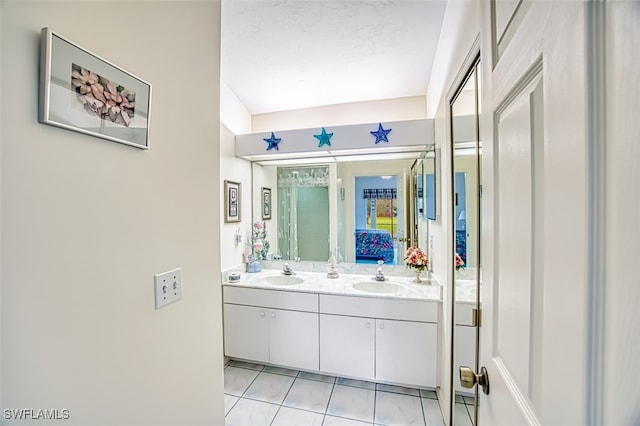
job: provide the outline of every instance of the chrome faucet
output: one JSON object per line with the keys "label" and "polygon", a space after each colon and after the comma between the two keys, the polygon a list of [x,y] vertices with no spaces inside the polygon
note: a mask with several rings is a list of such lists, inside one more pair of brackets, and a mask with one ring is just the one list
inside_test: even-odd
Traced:
{"label": "chrome faucet", "polygon": [[286,275],[293,275],[294,273],[294,272],[290,266],[289,263],[285,262],[283,265],[283,274]]}
{"label": "chrome faucet", "polygon": [[383,260],[378,260],[378,265],[377,271],[375,277],[374,276],[375,281],[385,281],[386,279],[383,273],[382,266],[384,262]]}

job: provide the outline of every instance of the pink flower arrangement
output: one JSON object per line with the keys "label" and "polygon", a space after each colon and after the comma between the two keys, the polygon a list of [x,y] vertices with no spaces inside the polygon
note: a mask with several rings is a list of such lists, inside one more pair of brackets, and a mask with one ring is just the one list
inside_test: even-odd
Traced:
{"label": "pink flower arrangement", "polygon": [[424,251],[418,247],[409,247],[405,254],[405,261],[406,265],[410,267],[421,271],[428,266],[429,263],[428,258]]}

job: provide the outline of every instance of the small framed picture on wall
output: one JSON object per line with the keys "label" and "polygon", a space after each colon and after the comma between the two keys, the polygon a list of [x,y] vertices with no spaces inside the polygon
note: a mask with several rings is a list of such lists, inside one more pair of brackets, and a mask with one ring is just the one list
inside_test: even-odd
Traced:
{"label": "small framed picture on wall", "polygon": [[271,197],[272,193],[270,188],[263,187],[261,188],[262,200],[262,219],[267,220],[271,219],[272,209],[272,199]]}
{"label": "small framed picture on wall", "polygon": [[241,183],[225,180],[224,183],[224,193],[225,215],[224,219],[226,223],[233,222],[241,222]]}

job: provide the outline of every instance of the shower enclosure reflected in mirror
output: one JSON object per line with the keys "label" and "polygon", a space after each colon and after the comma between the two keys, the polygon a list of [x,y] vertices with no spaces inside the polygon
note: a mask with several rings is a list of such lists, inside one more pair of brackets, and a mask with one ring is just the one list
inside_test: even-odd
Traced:
{"label": "shower enclosure reflected in mirror", "polygon": [[478,387],[468,388],[463,387],[459,378],[460,366],[467,366],[477,372],[479,364],[478,344],[479,332],[476,319],[480,308],[481,273],[480,238],[480,223],[481,209],[480,164],[482,144],[479,139],[480,93],[479,65],[480,59],[478,55],[461,83],[450,105],[452,152],[452,211],[454,259],[454,294],[452,308],[455,318],[452,343],[452,349],[454,364],[452,374],[453,378],[451,424],[477,424],[478,404]]}
{"label": "shower enclosure reflected in mirror", "polygon": [[318,165],[303,167],[278,167],[277,172],[277,222],[277,239],[278,255],[285,259],[299,259],[323,261],[329,259],[329,212],[330,207],[329,188],[330,182],[328,165]]}

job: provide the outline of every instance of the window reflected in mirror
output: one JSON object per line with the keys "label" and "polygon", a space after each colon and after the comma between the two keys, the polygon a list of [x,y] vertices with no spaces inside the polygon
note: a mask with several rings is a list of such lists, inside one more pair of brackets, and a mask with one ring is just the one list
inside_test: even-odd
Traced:
{"label": "window reflected in mirror", "polygon": [[355,176],[355,222],[356,226],[355,233],[355,257],[356,263],[376,263],[380,259],[386,264],[398,264],[398,239],[397,176],[385,175],[383,176]]}

